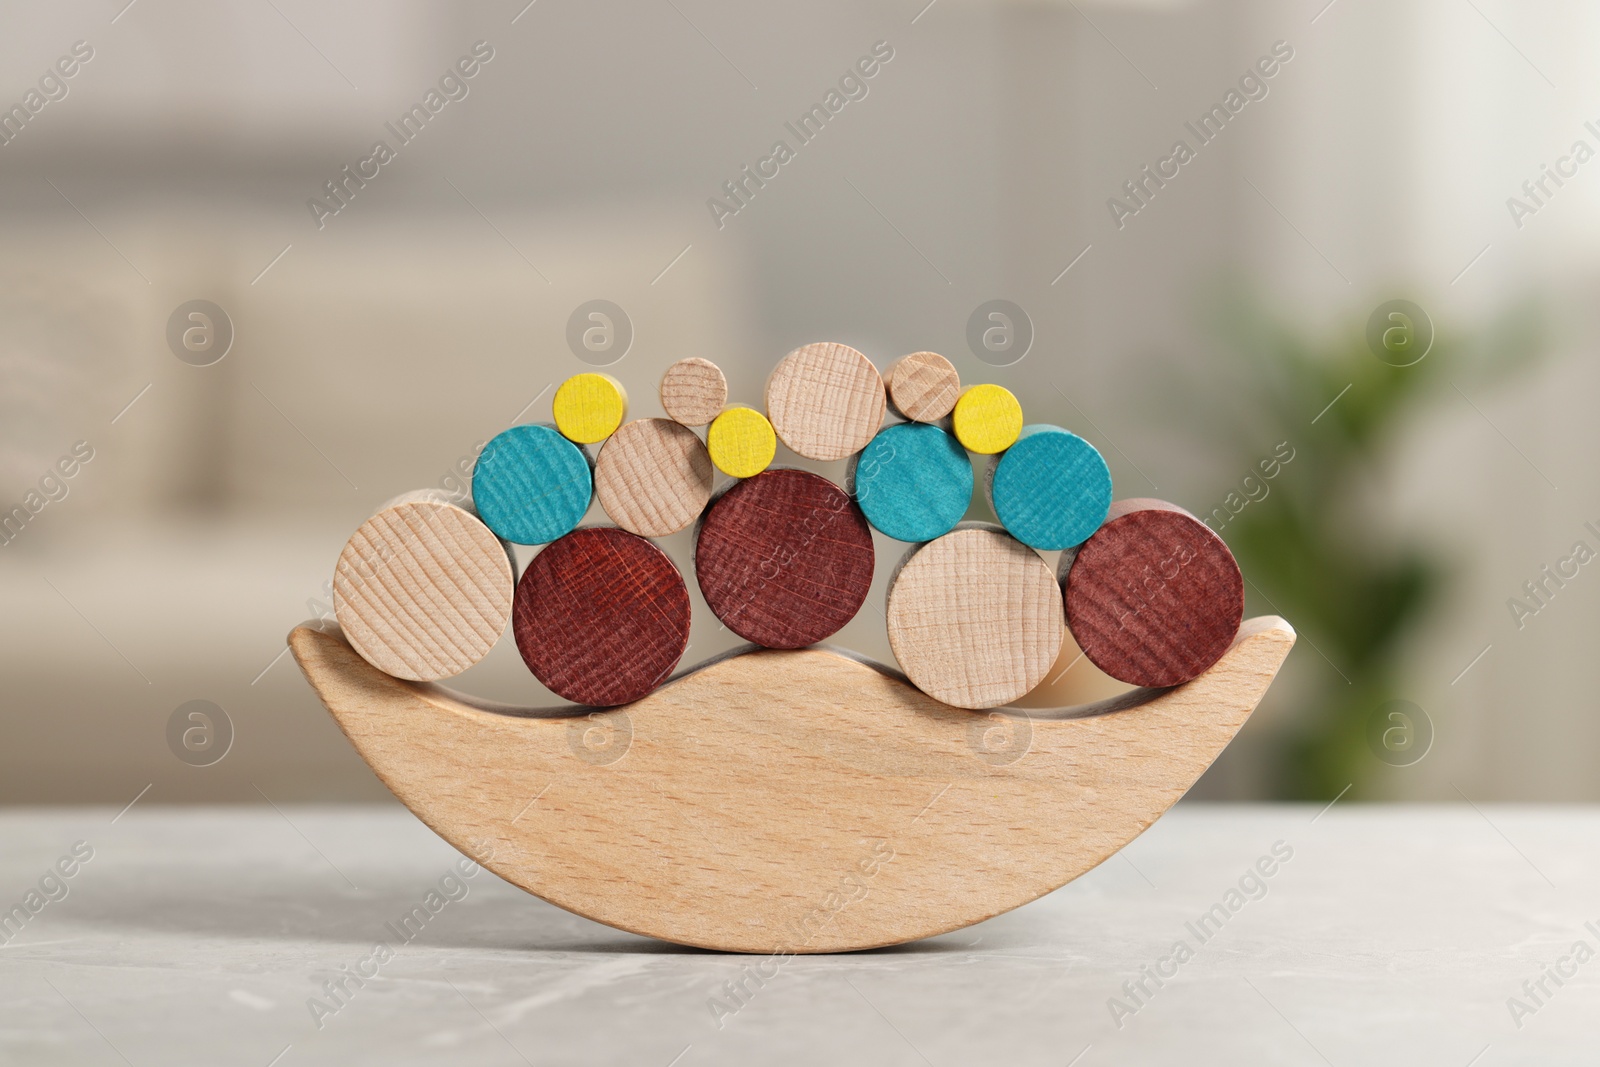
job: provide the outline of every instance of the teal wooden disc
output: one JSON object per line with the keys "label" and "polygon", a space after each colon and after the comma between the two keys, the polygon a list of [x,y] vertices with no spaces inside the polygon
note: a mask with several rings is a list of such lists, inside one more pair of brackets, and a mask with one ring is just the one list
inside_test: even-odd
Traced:
{"label": "teal wooden disc", "polygon": [[478,458],[472,481],[473,500],[481,520],[500,538],[517,544],[536,545],[552,542],[575,529],[588,509],[593,491],[591,463],[587,454],[553,428],[539,423],[512,427],[492,438]]}
{"label": "teal wooden disc", "polygon": [[1038,550],[1066,549],[1082,543],[1104,523],[1113,496],[1110,472],[1100,453],[1085,440],[1058,426],[1038,424],[1024,427],[1018,441],[991,463],[987,487],[990,502],[1002,524],[1017,539]]}
{"label": "teal wooden disc", "polygon": [[948,532],[964,517],[972,497],[973,473],[966,451],[953,436],[934,424],[902,423],[883,429],[852,461],[848,486],[869,522],[887,536],[906,542],[928,542]]}

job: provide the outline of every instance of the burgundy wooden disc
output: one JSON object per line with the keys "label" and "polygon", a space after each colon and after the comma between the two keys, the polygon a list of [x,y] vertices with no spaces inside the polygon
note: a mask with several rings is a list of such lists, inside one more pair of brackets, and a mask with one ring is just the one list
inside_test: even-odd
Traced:
{"label": "burgundy wooden disc", "polygon": [[1205,524],[1177,506],[1146,498],[1114,502],[1104,524],[1072,555],[1063,558],[1066,624],[1089,660],[1108,675],[1133,685],[1163,687],[1187,682],[1213,665],[1232,644],[1243,618],[1243,581],[1238,567],[1226,544]]}
{"label": "burgundy wooden disc", "polygon": [[513,630],[520,654],[539,681],[562,698],[584,705],[611,706],[632,702],[648,694],[669,676],[686,648],[690,624],[690,606],[685,582],[674,563],[652,541],[614,527],[576,529],[548,545],[533,558],[518,584],[513,604]]}
{"label": "burgundy wooden disc", "polygon": [[858,507],[840,487],[818,475],[801,470],[773,469],[737,483],[711,505],[702,520],[697,537],[695,563],[698,582],[709,608],[730,630],[752,642],[772,648],[798,648],[821,641],[842,628],[862,606],[874,574],[874,549],[868,524]]}

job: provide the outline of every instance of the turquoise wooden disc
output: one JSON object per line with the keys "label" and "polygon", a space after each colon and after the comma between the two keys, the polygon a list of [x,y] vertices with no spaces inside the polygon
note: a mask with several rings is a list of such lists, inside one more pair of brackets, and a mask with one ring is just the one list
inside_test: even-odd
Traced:
{"label": "turquoise wooden disc", "polygon": [[478,458],[472,481],[473,500],[480,518],[498,537],[517,544],[536,545],[550,543],[575,529],[588,509],[593,491],[591,464],[586,452],[547,425],[529,424],[512,427],[492,438]]}
{"label": "turquoise wooden disc", "polygon": [[853,459],[849,481],[850,490],[870,523],[887,536],[906,542],[926,542],[949,532],[965,515],[973,494],[973,473],[966,451],[953,436],[934,424],[902,423],[884,429]]}
{"label": "turquoise wooden disc", "polygon": [[1058,426],[1039,424],[1024,427],[1018,441],[991,463],[987,492],[998,519],[1014,537],[1033,548],[1043,550],[1065,549],[1081,544],[1103,524],[1113,498],[1110,472],[1100,453],[1085,440]]}

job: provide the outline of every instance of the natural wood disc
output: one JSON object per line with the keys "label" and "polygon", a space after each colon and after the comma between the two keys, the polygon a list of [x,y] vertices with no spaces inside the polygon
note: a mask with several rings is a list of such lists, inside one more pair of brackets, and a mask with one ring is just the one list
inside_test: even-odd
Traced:
{"label": "natural wood disc", "polygon": [[507,549],[482,522],[460,506],[422,498],[385,507],[356,530],[340,555],[333,582],[334,614],[352,645],[371,665],[397,678],[428,682],[457,674],[484,658],[504,631],[511,614],[514,575]]}
{"label": "natural wood disc", "polygon": [[943,356],[933,352],[921,351],[902,357],[893,364],[884,376],[889,398],[895,409],[907,419],[920,422],[936,422],[950,414],[961,392],[960,377],[955,367]]}
{"label": "natural wood disc", "polygon": [[1138,686],[1171,686],[1191,680],[1210,667],[1232,644],[1243,618],[1243,582],[1239,568],[1227,546],[1209,527],[1180,507],[1158,500],[1133,498],[1114,503],[1104,525],[1073,554],[1063,558],[1065,608],[1069,626],[1088,659],[1111,677]]}
{"label": "natural wood disc", "polygon": [[671,560],[649,540],[616,528],[594,527],[576,530],[547,546],[530,562],[516,588],[513,629],[521,656],[541,683],[564,699],[590,706],[612,706],[643,698],[668,677],[686,649],[690,623],[690,605],[684,580]]}
{"label": "natural wood disc", "polygon": [[594,469],[595,494],[609,517],[625,530],[646,537],[661,537],[686,528],[698,518],[712,492],[714,469],[706,447],[692,430],[668,419],[641,419],[624,424],[605,442]]}
{"label": "natural wood disc", "polygon": [[864,448],[882,426],[886,405],[884,384],[874,365],[861,352],[840,343],[814,343],[792,351],[774,368],[766,386],[766,411],[778,436],[796,453],[812,460],[827,461],[842,459]]}
{"label": "natural wood disc", "polygon": [[716,364],[706,359],[695,357],[677,361],[668,368],[660,383],[659,394],[663,408],[670,418],[686,426],[705,426],[720,414],[727,401],[728,388],[725,376]]}
{"label": "natural wood disc", "polygon": [[1001,386],[987,383],[970,387],[962,393],[954,408],[952,418],[954,433],[963,446],[975,453],[988,455],[1002,452],[1017,441],[1023,426],[1023,413],[1020,403],[1010,391]]}
{"label": "natural wood disc", "polygon": [[697,579],[708,606],[728,628],[751,642],[773,648],[796,648],[819,642],[842,628],[860,609],[873,578],[874,552],[869,526],[858,508],[840,488],[819,475],[800,470],[775,469],[737,483],[721,495],[706,512],[697,535],[695,562]]}
{"label": "natural wood disc", "polygon": [[871,524],[889,537],[914,543],[931,540],[951,530],[964,516],[971,501],[974,479],[968,455],[955,439],[938,426],[918,423],[901,423],[884,428],[850,463],[849,490]]}
{"label": "natural wood disc", "polygon": [[594,493],[589,454],[551,427],[538,424],[513,426],[494,437],[479,455],[473,474],[472,494],[479,516],[497,535],[516,544],[533,545],[550,542],[572,530],[582,520]]}
{"label": "natural wood disc", "polygon": [[968,524],[912,551],[890,582],[886,612],[891,649],[910,680],[931,697],[960,708],[977,709],[996,707],[1021,697],[1041,682],[1059,653],[1065,631],[1059,587],[1042,557],[1000,529],[986,524]]}
{"label": "natural wood disc", "polygon": [[992,507],[1008,532],[1030,546],[1042,550],[1060,550],[1080,544],[1100,527],[1112,502],[1112,478],[1100,452],[1082,438],[1060,427],[1038,424],[1025,427],[1016,442],[1002,454],[991,459],[985,486]]}

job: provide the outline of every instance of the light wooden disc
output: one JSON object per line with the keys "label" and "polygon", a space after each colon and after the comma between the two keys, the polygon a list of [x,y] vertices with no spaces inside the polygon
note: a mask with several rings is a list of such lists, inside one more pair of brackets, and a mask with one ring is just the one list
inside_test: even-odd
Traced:
{"label": "light wooden disc", "polygon": [[514,576],[507,549],[481,521],[457,505],[426,500],[413,500],[383,509],[362,524],[341,552],[333,582],[334,613],[352,646],[368,663],[392,676],[415,681],[430,681],[456,675],[484,658],[505,629],[511,614]]}
{"label": "light wooden disc", "polygon": [[720,414],[726,404],[728,389],[725,375],[716,364],[706,359],[696,357],[681,360],[671,365],[664,374],[660,384],[659,395],[664,410],[670,418],[686,426],[705,426]]}
{"label": "light wooden disc", "polygon": [[775,458],[777,440],[772,426],[766,417],[754,409],[742,406],[733,406],[718,415],[708,428],[707,445],[710,457],[717,468],[734,478],[751,478],[767,469]]}
{"label": "light wooden disc", "polygon": [[950,414],[961,392],[959,372],[945,357],[934,352],[922,351],[902,357],[891,366],[885,377],[889,398],[896,410],[908,420],[922,422],[936,422]]}
{"label": "light wooden disc", "polygon": [[996,384],[980,384],[966,389],[955,404],[953,415],[953,429],[957,438],[968,450],[980,454],[996,454],[1004,451],[1017,441],[1023,426],[1023,413],[1019,400],[1008,390]]}
{"label": "light wooden disc", "polygon": [[669,419],[639,419],[622,425],[603,445],[593,473],[595,493],[608,516],[625,530],[646,537],[667,536],[691,525],[709,501],[715,472],[706,447],[692,430]]}
{"label": "light wooden disc", "polygon": [[625,389],[619,381],[606,374],[587,372],[570,377],[558,388],[552,402],[554,420],[559,431],[577,444],[593,444],[604,440],[616,430],[626,416],[627,400]]}
{"label": "light wooden disc", "polygon": [[812,460],[829,461],[846,458],[865,447],[881,427],[886,409],[885,389],[879,373],[868,358],[850,346],[834,343],[814,343],[792,351],[774,368],[766,386],[766,411],[778,436],[796,453]]}
{"label": "light wooden disc", "polygon": [[1041,682],[1058,654],[1066,629],[1060,590],[1047,564],[1039,555],[997,527],[971,523],[913,550],[889,584],[887,615],[888,633],[892,650],[908,677],[925,693],[948,704],[973,710],[1001,706],[1022,696]]}

